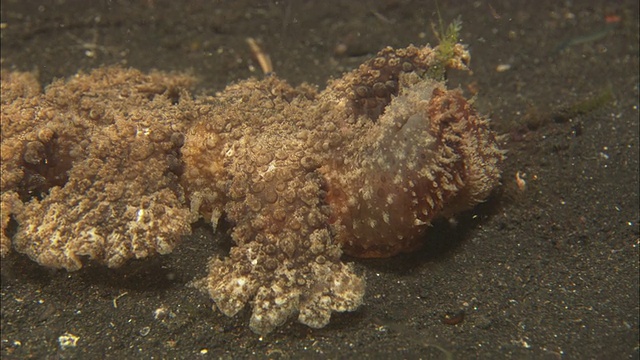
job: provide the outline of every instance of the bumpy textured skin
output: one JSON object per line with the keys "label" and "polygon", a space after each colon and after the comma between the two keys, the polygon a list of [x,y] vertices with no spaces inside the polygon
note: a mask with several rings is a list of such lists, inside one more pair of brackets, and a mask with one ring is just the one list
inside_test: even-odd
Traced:
{"label": "bumpy textured skin", "polygon": [[189,84],[191,80],[185,76],[170,77],[160,74],[144,75],[137,71],[114,68],[103,68],[86,75],[79,75],[67,82],[58,81],[49,86],[44,94],[33,90],[32,79],[8,74],[3,76],[3,102],[6,94],[12,99],[2,105],[2,199],[3,253],[8,252],[5,231],[10,213],[18,223],[12,246],[45,266],[78,270],[84,256],[112,267],[120,266],[131,257],[140,258],[157,253],[170,253],[181,236],[190,233],[189,214],[182,189],[178,186],[178,177],[182,170],[178,160],[187,122],[185,113],[168,98],[179,88]]}
{"label": "bumpy textured skin", "polygon": [[[333,312],[354,311],[362,302],[366,285],[350,264],[341,262],[342,251],[358,257],[382,257],[416,249],[430,221],[466,210],[486,198],[499,181],[498,165],[504,157],[486,120],[479,116],[458,91],[448,90],[444,82],[429,78],[434,66],[465,69],[469,58],[464,46],[455,45],[453,57],[443,64],[431,47],[387,48],[357,69],[331,82],[322,93],[307,84],[295,88],[273,75],[262,80],[251,79],[229,86],[217,96],[193,100],[180,88],[189,84],[187,78],[160,74],[143,75],[133,70],[109,68],[54,83],[42,95],[36,82],[26,74],[3,74],[2,169],[2,255],[12,246],[44,265],[75,270],[81,267],[83,255],[114,268],[130,258],[170,252],[181,236],[189,233],[191,223],[202,217],[216,226],[222,217],[231,223],[234,245],[228,257],[210,259],[208,276],[195,282],[225,315],[233,316],[249,303],[252,307],[250,328],[264,335],[294,316],[311,328],[325,327]],[[12,217],[18,224],[12,243],[5,233]]]}
{"label": "bumpy textured skin", "polygon": [[[2,107],[2,143],[0,151],[0,187],[2,191],[0,202],[0,223],[1,227],[0,240],[0,255],[3,257],[11,251],[11,240],[6,233],[12,215],[17,214],[23,204],[15,190],[24,174],[21,164],[22,160],[13,149],[18,146],[15,142],[4,142],[6,138],[18,137],[32,125],[32,120],[27,117],[23,121],[19,121],[12,125],[9,124],[10,107],[27,108],[32,105],[32,100],[40,94],[40,85],[32,73],[10,72],[2,70],[1,75],[1,80],[0,84],[1,90],[0,103]],[[33,105],[37,105],[37,101],[33,101]]]}
{"label": "bumpy textured skin", "polygon": [[353,311],[361,304],[365,282],[353,272],[351,265],[340,262],[341,250],[332,239],[328,225],[329,209],[323,200],[325,183],[318,168],[340,141],[333,122],[323,122],[315,92],[309,88],[294,89],[279,79],[272,77],[262,81],[250,80],[229,87],[213,102],[217,111],[207,119],[192,127],[186,138],[183,154],[186,170],[183,182],[194,204],[193,209],[201,212],[215,223],[219,214],[225,213],[234,226],[232,236],[238,246],[232,249],[229,258],[211,260],[209,276],[198,284],[207,290],[219,309],[228,316],[233,316],[253,299],[253,311],[250,326],[257,333],[268,333],[296,313],[300,322],[315,328],[326,326],[333,311]]}
{"label": "bumpy textured skin", "polygon": [[[440,216],[450,216],[483,200],[500,180],[498,166],[503,156],[485,119],[479,117],[459,92],[447,90],[444,83],[426,77],[427,70],[438,63],[434,49],[411,47],[403,49],[385,48],[374,58],[340,79],[331,82],[326,90],[318,94],[308,87],[294,88],[274,76],[261,81],[250,80],[230,86],[211,103],[216,110],[190,129],[183,151],[186,170],[182,180],[192,202],[192,211],[215,223],[223,213],[234,225],[232,236],[236,244],[227,259],[213,259],[209,265],[209,275],[197,284],[207,291],[219,309],[228,316],[234,315],[251,301],[253,309],[250,325],[256,333],[268,333],[296,313],[300,322],[312,327],[327,325],[332,311],[350,311],[361,305],[365,282],[340,260],[342,249],[357,257],[383,257],[414,249],[431,220]],[[452,63],[463,69],[469,56],[462,47],[457,47],[458,54]]]}

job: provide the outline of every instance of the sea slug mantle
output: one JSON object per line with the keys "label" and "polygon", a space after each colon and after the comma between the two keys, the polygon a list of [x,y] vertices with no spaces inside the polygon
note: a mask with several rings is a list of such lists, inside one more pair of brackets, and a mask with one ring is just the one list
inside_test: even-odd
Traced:
{"label": "sea slug mantle", "polygon": [[[504,156],[486,119],[478,115],[459,90],[448,90],[444,81],[429,76],[434,65],[465,70],[469,57],[465,48],[458,43],[445,65],[433,47],[386,48],[358,68],[330,82],[323,92],[307,84],[295,88],[275,76],[247,80],[231,85],[214,97],[193,98],[185,89],[192,80],[184,76],[155,73],[146,76],[135,70],[104,68],[50,85],[43,94],[29,75],[2,72],[2,255],[14,248],[46,266],[78,270],[86,257],[115,268],[128,259],[171,252],[182,236],[190,233],[190,224],[201,217],[216,227],[223,217],[232,225],[231,235],[235,243],[228,257],[210,259],[208,275],[194,283],[211,297],[217,309],[232,317],[248,304],[252,305],[251,330],[266,335],[292,317],[314,329],[327,325],[333,312],[353,311],[361,305],[365,290],[364,279],[340,259],[343,252],[359,257],[385,257],[417,248],[432,219],[451,216],[484,200],[500,180],[499,166]],[[12,237],[6,233],[11,217],[18,223]]]}

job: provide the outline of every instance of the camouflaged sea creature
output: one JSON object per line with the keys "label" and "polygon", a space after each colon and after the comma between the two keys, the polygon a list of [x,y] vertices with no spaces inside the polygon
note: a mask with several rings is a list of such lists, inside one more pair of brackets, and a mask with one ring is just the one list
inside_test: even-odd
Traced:
{"label": "camouflaged sea creature", "polygon": [[[250,329],[265,335],[292,317],[314,329],[327,325],[333,312],[353,311],[361,305],[365,290],[364,279],[340,259],[343,252],[359,257],[384,257],[418,248],[432,219],[451,216],[484,200],[499,182],[499,165],[503,158],[487,120],[479,116],[459,91],[447,89],[445,82],[431,77],[434,67],[465,69],[469,58],[462,44],[451,47],[452,54],[445,64],[432,47],[386,48],[357,69],[332,82],[321,92],[306,84],[295,88],[275,76],[247,80],[229,86],[217,96],[194,100],[183,88],[191,82],[187,77],[157,73],[146,76],[134,70],[105,68],[52,84],[43,94],[27,75],[2,73],[2,255],[12,247],[46,266],[78,270],[86,257],[115,268],[128,259],[171,252],[182,236],[190,233],[190,223],[202,217],[215,227],[222,218],[230,223],[235,244],[227,257],[211,259],[208,275],[195,284],[210,295],[217,309],[232,317],[248,304],[252,307]],[[11,237],[6,231],[12,217],[18,224]]]}

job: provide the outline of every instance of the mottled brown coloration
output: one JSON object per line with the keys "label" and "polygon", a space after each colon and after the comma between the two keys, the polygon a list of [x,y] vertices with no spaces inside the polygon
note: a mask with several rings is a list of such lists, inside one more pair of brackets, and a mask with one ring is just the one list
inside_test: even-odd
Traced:
{"label": "mottled brown coloration", "polygon": [[[190,129],[183,152],[187,170],[183,183],[192,200],[192,209],[215,223],[223,213],[235,226],[232,235],[237,245],[227,259],[211,261],[209,276],[197,284],[208,291],[222,313],[232,316],[253,300],[252,330],[265,334],[297,312],[299,321],[313,327],[324,327],[333,311],[353,310],[362,302],[364,282],[340,261],[341,247],[352,255],[364,257],[388,256],[419,247],[421,236],[432,219],[467,209],[486,197],[499,180],[498,164],[503,156],[486,121],[477,115],[459,92],[447,90],[444,83],[425,77],[427,70],[438,63],[435,51],[431,47],[398,49],[387,48],[356,70],[333,82],[320,95],[306,87],[295,89],[273,76],[262,81],[250,80],[228,87],[214,102],[217,111]],[[469,56],[458,46],[457,68],[464,69]]]}
{"label": "mottled brown coloration", "polygon": [[[187,122],[185,112],[173,105],[170,96],[177,96],[176,91],[192,81],[186,76],[168,77],[159,73],[144,75],[137,71],[103,67],[87,75],[79,75],[67,82],[58,81],[48,87],[45,93],[22,91],[9,102],[3,104],[2,131],[2,176],[3,210],[9,209],[19,224],[13,242],[15,249],[28,255],[42,265],[76,270],[82,266],[81,256],[85,256],[111,267],[118,267],[131,257],[141,258],[156,253],[169,254],[181,236],[190,232],[184,196],[177,182],[179,171],[172,171],[171,164],[177,161],[181,144],[172,141],[174,134],[184,133]],[[8,89],[25,89],[24,78],[6,78]],[[3,78],[3,100],[5,96],[5,78]],[[3,217],[3,235],[7,224]]]}
{"label": "mottled brown coloration", "polygon": [[495,137],[488,127],[487,121],[477,116],[475,112],[458,92],[446,90],[444,84],[431,80],[409,79],[405,77],[400,81],[405,84],[400,93],[387,108],[385,113],[376,124],[367,124],[369,136],[358,142],[350,140],[348,150],[335,157],[335,169],[327,169],[326,177],[330,179],[327,201],[333,208],[332,222],[336,238],[350,255],[362,257],[385,257],[413,250],[421,244],[421,235],[433,219],[454,214],[467,209],[486,198],[499,179],[498,163],[502,160],[502,153],[495,145]]}
{"label": "mottled brown coloration", "polygon": [[332,311],[354,311],[361,303],[365,282],[353,273],[351,266],[340,262],[341,250],[332,240],[328,224],[329,210],[323,202],[325,182],[317,168],[331,156],[332,138],[337,128],[330,122],[323,122],[315,92],[307,87],[295,89],[274,76],[261,81],[249,80],[229,87],[215,100],[216,112],[193,127],[187,135],[183,153],[186,170],[183,182],[192,201],[194,211],[199,211],[214,223],[223,212],[234,225],[232,235],[238,246],[232,249],[230,258],[211,260],[209,276],[198,284],[207,290],[219,309],[228,316],[234,315],[253,299],[252,330],[265,334],[297,313],[299,321],[316,328],[327,325]]}
{"label": "mottled brown coloration", "polygon": [[[186,79],[158,74],[146,77],[132,70],[104,69],[51,85],[43,95],[32,95],[29,85],[15,86],[13,100],[3,107],[3,168],[12,169],[6,178],[3,172],[2,206],[19,224],[12,246],[45,265],[75,270],[81,266],[80,256],[86,256],[111,266],[119,266],[128,258],[170,252],[180,236],[189,232],[189,223],[202,217],[216,226],[223,216],[233,225],[231,235],[236,244],[227,258],[210,260],[208,276],[194,283],[209,294],[220,311],[231,317],[251,302],[250,328],[263,335],[293,317],[313,328],[325,327],[333,312],[354,311],[363,301],[365,281],[340,259],[343,251],[362,257],[388,256],[419,247],[421,236],[434,218],[451,216],[482,201],[499,182],[498,166],[503,156],[485,119],[479,117],[458,91],[447,90],[444,82],[427,77],[432,66],[443,66],[434,48],[412,46],[402,49],[385,48],[376,57],[341,78],[332,81],[322,93],[307,84],[295,88],[275,76],[232,84],[215,97],[194,100],[176,90]],[[458,44],[447,66],[465,70],[469,54]],[[16,128],[5,133],[4,114]],[[10,216],[2,214],[3,232]],[[3,236],[3,254],[9,240]]]}
{"label": "mottled brown coloration", "polygon": [[0,236],[0,256],[3,257],[9,253],[11,249],[11,240],[5,231],[9,224],[12,215],[19,213],[22,206],[22,204],[17,193],[13,191],[9,191],[1,193],[0,206],[0,224],[2,230]]}

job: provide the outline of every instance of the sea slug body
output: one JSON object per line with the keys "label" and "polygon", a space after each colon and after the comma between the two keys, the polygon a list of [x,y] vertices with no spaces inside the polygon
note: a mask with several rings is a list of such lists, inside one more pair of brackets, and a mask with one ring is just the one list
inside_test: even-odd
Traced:
{"label": "sea slug body", "polygon": [[[364,293],[364,281],[339,259],[343,251],[359,257],[383,257],[414,249],[420,244],[421,236],[433,219],[466,210],[486,198],[499,181],[498,166],[503,156],[485,119],[479,116],[458,91],[447,90],[444,83],[427,77],[427,70],[438,61],[434,49],[411,47],[402,49],[385,48],[374,58],[340,79],[334,80],[321,94],[306,86],[293,88],[280,79],[248,80],[228,87],[214,102],[216,111],[193,126],[187,135],[183,153],[186,170],[182,185],[194,201],[191,208],[213,222],[223,213],[235,225],[232,236],[236,244],[228,258],[211,260],[208,277],[199,282],[223,313],[233,316],[251,300],[253,307],[250,328],[259,333],[267,333],[297,313],[299,321],[312,327],[326,326],[333,311],[352,311],[361,304]],[[468,57],[463,48],[458,48],[461,68]]]}
{"label": "sea slug body", "polygon": [[[340,258],[344,252],[357,257],[385,257],[415,249],[421,244],[425,230],[435,218],[449,217],[486,199],[500,180],[499,166],[504,156],[488,123],[457,90],[448,90],[444,81],[429,77],[431,67],[443,66],[435,48],[410,46],[403,49],[386,48],[358,68],[330,82],[323,92],[305,84],[295,88],[275,76],[242,81],[231,85],[214,97],[193,98],[185,89],[193,80],[184,76],[155,73],[146,76],[134,70],[104,68],[50,85],[43,94],[28,76],[3,72],[3,109],[2,138],[2,256],[14,248],[46,266],[78,270],[88,258],[115,268],[129,259],[171,252],[182,236],[190,234],[190,224],[202,217],[215,228],[222,219],[232,224],[231,236],[235,243],[227,257],[210,259],[207,276],[195,282],[225,315],[234,316],[249,303],[253,309],[249,325],[254,332],[266,335],[295,315],[300,322],[316,329],[327,325],[333,312],[353,311],[363,303],[365,280]],[[464,46],[457,44],[445,66],[464,70],[469,58]],[[15,219],[17,227],[8,233],[10,219]]]}

